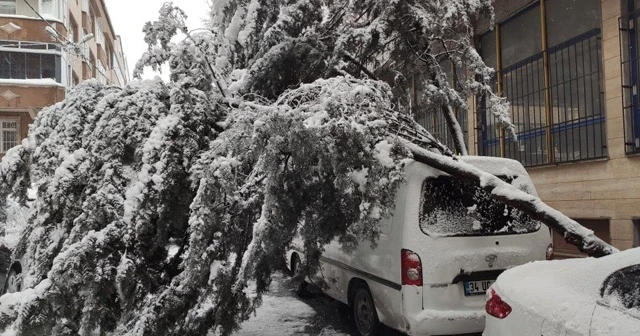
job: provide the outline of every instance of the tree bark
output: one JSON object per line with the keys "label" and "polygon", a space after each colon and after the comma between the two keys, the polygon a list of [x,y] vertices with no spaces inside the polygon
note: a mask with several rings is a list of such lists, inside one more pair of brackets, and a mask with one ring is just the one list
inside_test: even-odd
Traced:
{"label": "tree bark", "polygon": [[563,236],[567,242],[577,247],[582,252],[594,257],[599,257],[618,252],[616,248],[596,237],[592,231],[585,228],[578,223],[544,203],[537,197],[526,193],[501,180],[493,175],[464,162],[459,161],[454,157],[449,157],[433,153],[405,140],[404,145],[412,152],[414,160],[428,165],[456,177],[465,179],[472,182],[489,193],[491,198],[501,201],[524,212],[533,218],[540,221]]}
{"label": "tree bark", "polygon": [[460,125],[450,105],[445,105],[442,107],[442,111],[454,144],[456,152],[460,155],[464,156],[468,155],[467,149],[464,140],[464,134]]}

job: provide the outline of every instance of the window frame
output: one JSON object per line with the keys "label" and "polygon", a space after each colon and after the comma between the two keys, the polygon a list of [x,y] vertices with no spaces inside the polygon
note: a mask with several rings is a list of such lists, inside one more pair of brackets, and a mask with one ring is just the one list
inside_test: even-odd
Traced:
{"label": "window frame", "polygon": [[[20,119],[19,117],[10,117],[0,116],[0,154],[6,154],[7,150],[20,144],[20,140],[21,134],[20,130],[21,126]],[[5,141],[4,136],[4,131],[15,130],[16,134],[16,141],[14,145],[10,147],[6,150],[4,150]],[[5,129],[4,124],[6,122],[16,122],[16,128],[14,129],[9,128]]]}
{"label": "window frame", "polygon": [[635,1],[629,1],[627,7],[627,13],[619,18],[620,36],[621,58],[622,80],[622,96],[624,131],[624,140],[625,154],[628,155],[640,154],[640,44],[640,30],[638,26],[640,23],[640,5],[636,6]]}
{"label": "window frame", "polygon": [[[0,15],[16,15],[17,13],[17,1],[15,0],[0,0]],[[1,12],[6,8],[8,8],[10,12],[12,8],[12,13],[5,13]]]}
{"label": "window frame", "polygon": [[[1,52],[11,56],[17,56],[22,53],[22,64],[23,70],[13,70],[12,67],[14,63],[10,56],[8,65],[4,60],[0,60],[0,62],[8,68],[0,70],[0,78],[4,79],[19,80],[42,79],[52,79],[63,85],[66,79],[62,77],[63,56],[61,46],[56,44],[35,42],[20,41],[0,40]],[[28,55],[38,55],[40,60],[39,69],[40,76],[33,78],[29,76],[29,64],[27,63]],[[53,76],[43,76],[43,57],[53,57]],[[17,78],[14,75],[19,73],[24,75]],[[1,74],[2,72],[6,72],[6,74]]]}

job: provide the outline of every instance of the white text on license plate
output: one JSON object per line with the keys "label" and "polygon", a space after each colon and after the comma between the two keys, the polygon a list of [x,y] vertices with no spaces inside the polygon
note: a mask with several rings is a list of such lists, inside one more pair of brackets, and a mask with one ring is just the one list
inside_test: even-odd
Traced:
{"label": "white text on license plate", "polygon": [[484,295],[488,289],[494,281],[495,280],[479,280],[477,281],[464,281],[464,292],[466,296],[475,295]]}

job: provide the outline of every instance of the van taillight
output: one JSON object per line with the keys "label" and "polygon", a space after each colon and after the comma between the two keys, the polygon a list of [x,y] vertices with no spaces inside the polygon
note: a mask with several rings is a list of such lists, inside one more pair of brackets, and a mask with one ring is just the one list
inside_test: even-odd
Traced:
{"label": "van taillight", "polygon": [[401,263],[402,281],[402,285],[423,286],[422,269],[421,260],[419,256],[415,253],[411,251],[406,249],[401,249]]}
{"label": "van taillight", "polygon": [[494,289],[490,288],[489,292],[487,294],[487,298],[485,308],[486,312],[490,315],[495,317],[499,319],[503,319],[507,317],[512,311],[511,306],[502,300],[500,296],[496,293]]}

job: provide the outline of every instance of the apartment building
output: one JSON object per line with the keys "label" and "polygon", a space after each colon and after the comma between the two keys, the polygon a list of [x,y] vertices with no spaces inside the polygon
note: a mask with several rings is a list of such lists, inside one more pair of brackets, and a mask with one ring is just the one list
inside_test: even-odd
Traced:
{"label": "apartment building", "polygon": [[[97,78],[100,82],[123,86],[130,78],[120,38],[116,34],[103,0],[0,0],[0,159],[9,148],[16,145],[27,135],[28,127],[42,108],[56,103],[64,99],[66,90],[89,78]],[[65,41],[71,41],[80,47],[76,49],[65,46]]]}
{"label": "apartment building", "polygon": [[[595,232],[598,236],[621,250],[640,245],[640,100],[638,84],[640,76],[640,0],[495,0],[496,22],[491,28],[488,22],[477,22],[476,44],[485,62],[496,69],[494,91],[510,100],[512,118],[516,127],[517,141],[498,127],[497,119],[485,110],[485,97],[474,98],[468,115],[459,117],[466,131],[470,154],[512,158],[521,162],[527,169],[537,187],[542,200]],[[425,119],[424,115],[416,119],[437,134],[447,137],[444,121],[432,113]],[[580,256],[579,252],[555,233],[556,258]]]}

